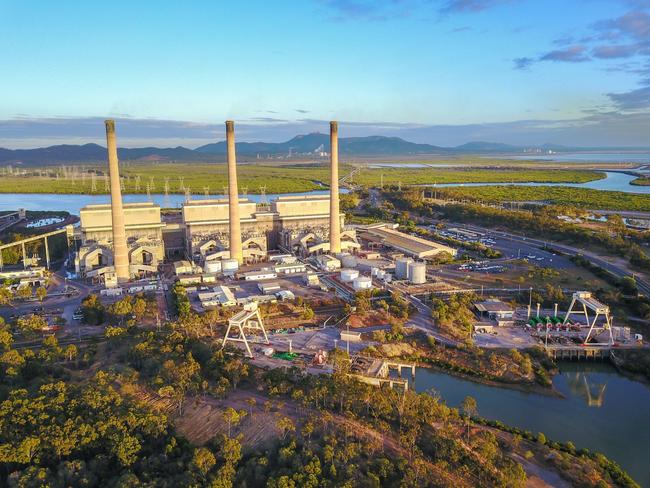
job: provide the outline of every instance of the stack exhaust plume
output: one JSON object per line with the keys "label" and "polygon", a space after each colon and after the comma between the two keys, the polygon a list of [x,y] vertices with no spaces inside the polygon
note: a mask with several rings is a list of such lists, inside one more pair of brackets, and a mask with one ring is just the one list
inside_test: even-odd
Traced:
{"label": "stack exhaust plume", "polygon": [[339,195],[338,156],[338,123],[335,121],[330,121],[330,169],[331,173],[330,190],[330,253],[341,253],[340,224]]}
{"label": "stack exhaust plume", "polygon": [[105,120],[110,181],[111,197],[111,206],[113,241],[114,266],[117,278],[119,282],[124,282],[129,280],[130,276],[128,252],[126,238],[124,218],[117,150],[114,120]]}
{"label": "stack exhaust plume", "polygon": [[237,178],[236,158],[234,125],[234,121],[226,121],[227,160],[228,172],[229,196],[229,231],[230,259],[236,259],[239,264],[243,264],[243,258],[239,209],[239,200]]}

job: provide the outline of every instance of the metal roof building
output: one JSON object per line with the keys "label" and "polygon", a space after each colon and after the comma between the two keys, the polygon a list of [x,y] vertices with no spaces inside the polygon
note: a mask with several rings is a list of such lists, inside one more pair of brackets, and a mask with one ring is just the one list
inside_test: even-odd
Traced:
{"label": "metal roof building", "polygon": [[421,259],[435,256],[440,253],[445,252],[452,256],[456,256],[457,250],[446,245],[430,241],[417,236],[413,236],[401,232],[397,230],[389,224],[374,224],[360,230],[359,238],[383,245],[400,251],[407,255]]}

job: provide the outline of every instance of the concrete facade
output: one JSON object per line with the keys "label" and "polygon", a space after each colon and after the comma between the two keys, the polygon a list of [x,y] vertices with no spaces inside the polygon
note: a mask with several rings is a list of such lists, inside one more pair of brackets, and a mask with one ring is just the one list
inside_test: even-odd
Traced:
{"label": "concrete facade", "polygon": [[124,282],[129,280],[131,276],[129,268],[129,262],[125,232],[124,214],[123,210],[121,190],[121,185],[118,162],[117,149],[115,130],[115,124],[113,120],[106,120],[105,122],[111,194],[111,208],[113,247],[113,264],[116,275],[119,282]]}
{"label": "concrete facade", "polygon": [[236,259],[240,265],[243,261],[243,255],[242,250],[243,246],[241,233],[239,207],[239,196],[237,178],[235,144],[234,125],[234,121],[226,121],[226,128],[227,154],[229,204],[229,254],[231,259]]}
{"label": "concrete facade", "polygon": [[74,232],[79,246],[75,261],[77,273],[86,278],[116,276],[121,283],[134,277],[156,272],[165,255],[190,258],[201,263],[217,259],[235,259],[239,264],[266,260],[268,250],[279,249],[304,256],[325,253],[338,253],[342,250],[353,251],[360,248],[354,229],[344,229],[344,215],[339,212],[338,185],[338,123],[330,123],[331,153],[331,195],[305,196],[287,196],[274,199],[270,205],[259,204],[238,196],[234,128],[234,122],[226,121],[227,165],[229,186],[227,199],[190,200],[184,204],[180,213],[162,220],[160,207],[151,203],[122,204],[122,199],[114,121],[107,119],[106,124],[111,196],[111,204],[86,206],[80,210],[81,226]]}
{"label": "concrete facade", "polygon": [[[159,262],[163,261],[165,254],[162,232],[165,225],[161,220],[160,207],[151,203],[144,203],[123,204],[122,220],[126,245],[126,252],[129,268],[129,276],[133,276],[143,273],[156,271]],[[75,259],[76,273],[89,277],[102,275],[112,270],[104,268],[113,267],[115,263],[114,240],[112,212],[112,206],[108,204],[100,204],[83,207],[80,212],[80,226],[77,231],[76,235],[81,244]]]}
{"label": "concrete facade", "polygon": [[338,124],[335,120],[330,123],[330,144],[331,148],[330,153],[330,206],[329,251],[332,253],[341,253],[341,225],[339,217],[340,213],[339,200],[339,183],[338,160]]}

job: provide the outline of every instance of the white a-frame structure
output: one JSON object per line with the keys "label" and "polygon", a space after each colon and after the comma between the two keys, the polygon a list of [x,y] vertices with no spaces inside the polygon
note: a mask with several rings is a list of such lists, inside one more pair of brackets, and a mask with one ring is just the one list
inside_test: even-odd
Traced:
{"label": "white a-frame structure", "polygon": [[[589,327],[589,331],[585,339],[584,344],[588,344],[591,337],[600,335],[604,331],[609,331],[609,342],[605,343],[591,344],[594,345],[611,345],[614,343],[612,329],[612,319],[609,307],[603,304],[594,298],[590,292],[584,291],[574,292],[571,304],[565,317],[562,325],[566,325],[572,314],[579,314],[584,316]],[[597,326],[597,322],[600,317],[604,317],[604,322]],[[596,314],[591,320],[588,311],[590,310]]]}
{"label": "white a-frame structure", "polygon": [[[228,320],[228,327],[222,345],[222,350],[228,341],[239,342],[243,342],[247,352],[247,356],[252,358],[253,354],[248,342],[257,343],[270,344],[266,333],[261,315],[256,302],[245,305],[243,309]],[[231,337],[231,331],[236,333]],[[234,326],[237,330],[232,330]]]}

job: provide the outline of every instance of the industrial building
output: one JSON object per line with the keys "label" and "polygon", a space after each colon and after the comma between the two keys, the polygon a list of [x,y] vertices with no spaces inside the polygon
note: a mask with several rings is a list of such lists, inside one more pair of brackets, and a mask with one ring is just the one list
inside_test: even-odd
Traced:
{"label": "industrial building", "polygon": [[[105,281],[117,283],[158,271],[158,266],[166,256],[180,255],[216,272],[216,266],[206,264],[221,260],[224,264],[222,272],[226,273],[225,259],[233,260],[238,265],[267,260],[268,250],[277,249],[303,256],[332,252],[354,251],[360,248],[354,228],[345,228],[343,215],[339,210],[338,185],[338,125],[333,121],[330,126],[332,149],[330,157],[331,189],[330,195],[277,197],[268,204],[258,204],[238,195],[234,131],[234,122],[226,121],[228,185],[228,198],[192,200],[185,202],[178,217],[161,218],[160,207],[151,203],[122,204],[122,200],[114,121],[106,120],[106,126],[111,196],[111,204],[87,206],[81,209],[81,224],[75,234],[78,251],[75,260],[77,274],[87,278],[103,276]],[[285,262],[277,272],[286,273],[302,272],[301,266],[291,267]]]}
{"label": "industrial building", "polygon": [[215,306],[228,307],[233,306],[237,304],[235,297],[231,290],[225,286],[215,286],[212,291],[199,293],[198,297],[203,307],[217,307]]}
{"label": "industrial building", "polygon": [[514,324],[514,315],[515,311],[513,307],[506,303],[498,299],[491,299],[475,303],[474,305],[480,319],[488,319],[494,322],[499,326],[508,326]]}
{"label": "industrial building", "polygon": [[457,255],[457,250],[445,245],[401,232],[396,229],[396,224],[379,223],[366,226],[358,229],[358,238],[372,248],[384,247],[394,249],[414,258],[423,259],[434,257],[441,253],[446,253],[453,257]]}

